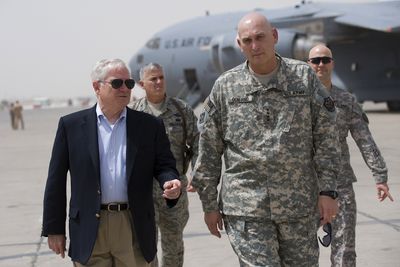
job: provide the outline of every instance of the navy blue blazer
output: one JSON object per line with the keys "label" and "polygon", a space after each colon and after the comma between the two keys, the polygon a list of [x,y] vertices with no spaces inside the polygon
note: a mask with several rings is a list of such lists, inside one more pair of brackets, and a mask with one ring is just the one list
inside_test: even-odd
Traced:
{"label": "navy blue blazer", "polygon": [[[42,236],[47,236],[51,234],[60,234],[65,235],[66,215],[66,203],[67,199],[66,190],[67,172],[70,171],[71,194],[69,205],[69,232],[70,238],[69,255],[72,260],[85,264],[91,255],[97,236],[99,220],[96,215],[100,214],[101,196],[101,191],[96,106],[91,108],[73,113],[60,118],[52,152],[44,197]],[[152,261],[157,251],[156,247],[154,209],[152,192],[153,178],[157,179],[161,187],[167,180],[178,179],[179,175],[175,167],[175,160],[170,150],[170,144],[162,121],[150,115],[127,108],[126,124],[127,132],[126,173],[128,181],[128,197],[136,236],[144,257],[148,262]],[[177,200],[166,200],[170,207],[176,204]]]}

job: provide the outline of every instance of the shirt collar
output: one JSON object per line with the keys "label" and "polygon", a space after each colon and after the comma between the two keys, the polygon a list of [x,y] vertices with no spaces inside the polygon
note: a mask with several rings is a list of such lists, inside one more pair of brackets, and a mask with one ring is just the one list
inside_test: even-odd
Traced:
{"label": "shirt collar", "polygon": [[[106,118],[99,105],[98,103],[96,106],[96,113],[98,122],[100,122],[102,118]],[[127,108],[125,107],[122,111],[117,121],[117,122],[121,120],[121,118],[125,118],[127,114]]]}

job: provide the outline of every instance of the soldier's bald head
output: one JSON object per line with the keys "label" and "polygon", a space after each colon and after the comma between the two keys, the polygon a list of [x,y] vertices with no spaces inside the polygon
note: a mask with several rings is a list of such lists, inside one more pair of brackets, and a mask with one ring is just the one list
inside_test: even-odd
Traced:
{"label": "soldier's bald head", "polygon": [[330,49],[326,46],[323,44],[318,44],[311,49],[309,53],[309,58],[320,57],[328,57],[332,58],[332,53]]}
{"label": "soldier's bald head", "polygon": [[265,16],[257,12],[251,12],[242,17],[238,24],[237,42],[243,53],[248,60],[249,65],[254,72],[260,74],[267,74],[274,70],[277,64],[277,61],[275,55],[275,45],[278,40],[278,35],[277,30],[273,28]]}
{"label": "soldier's bald head", "polygon": [[259,26],[263,28],[267,31],[271,30],[272,28],[271,24],[269,22],[265,16],[257,12],[251,12],[242,17],[242,18],[239,22],[237,27],[239,36],[244,29],[248,29],[250,27]]}
{"label": "soldier's bald head", "polygon": [[316,72],[317,76],[327,89],[330,90],[332,86],[331,78],[334,66],[334,62],[332,58],[332,53],[330,49],[326,45],[322,44],[318,44],[310,50],[309,55],[308,63],[312,69]]}

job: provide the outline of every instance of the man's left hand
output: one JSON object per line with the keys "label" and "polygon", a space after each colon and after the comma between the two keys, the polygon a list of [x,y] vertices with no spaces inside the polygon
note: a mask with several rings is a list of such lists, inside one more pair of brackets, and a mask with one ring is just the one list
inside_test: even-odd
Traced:
{"label": "man's left hand", "polygon": [[196,192],[197,191],[192,185],[191,181],[189,181],[186,189],[188,193],[189,192]]}
{"label": "man's left hand", "polygon": [[380,201],[382,201],[386,199],[387,196],[391,201],[395,201],[389,192],[389,188],[387,184],[388,183],[378,183],[380,184],[376,184],[378,199]]}

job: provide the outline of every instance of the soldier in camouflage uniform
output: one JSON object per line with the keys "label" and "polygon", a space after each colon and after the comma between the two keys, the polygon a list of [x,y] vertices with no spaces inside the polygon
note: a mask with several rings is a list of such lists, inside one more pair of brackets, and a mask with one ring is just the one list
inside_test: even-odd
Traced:
{"label": "soldier in camouflage uniform", "polygon": [[[184,255],[183,231],[189,217],[188,204],[188,198],[186,188],[189,192],[194,190],[191,186],[186,176],[186,172],[190,161],[194,163],[197,156],[198,140],[197,119],[191,107],[179,99],[166,96],[163,68],[159,64],[151,63],[142,68],[140,72],[140,84],[146,92],[146,97],[134,102],[132,108],[136,110],[143,111],[158,117],[162,118],[171,144],[171,150],[176,160],[176,167],[180,175],[183,190],[180,198],[175,207],[169,209],[166,205],[159,185],[155,182],[153,187],[156,218],[156,222],[161,234],[162,260],[161,266],[166,267],[177,267],[183,265]],[[157,258],[152,265],[158,266]]]}
{"label": "soldier in camouflage uniform", "polygon": [[[334,126],[335,114],[334,104],[313,71],[306,63],[281,57],[275,53],[275,44],[278,38],[277,30],[273,28],[261,13],[249,13],[239,21],[237,42],[247,58],[246,62],[222,74],[215,83],[209,96],[204,103],[204,110],[199,119],[199,155],[195,166],[193,182],[202,202],[205,221],[211,234],[219,237],[223,221],[231,244],[239,259],[240,266],[302,266],[307,267],[318,266],[319,249],[317,239],[317,230],[319,225],[331,221],[337,210],[337,203],[331,197],[318,194],[331,194],[336,188],[337,165],[339,160],[338,141]],[[221,175],[222,156],[225,163],[225,172]],[[219,182],[221,185],[218,203],[218,188]]]}
{"label": "soldier in camouflage uniform", "polygon": [[332,223],[333,235],[333,239],[331,245],[331,260],[332,266],[339,267],[347,267],[356,266],[355,237],[356,215],[356,204],[353,186],[353,182],[357,181],[350,163],[350,158],[348,145],[346,141],[349,131],[358,146],[367,165],[371,169],[376,184],[378,199],[382,202],[387,196],[392,200],[387,183],[387,170],[386,165],[368,127],[368,119],[361,107],[357,102],[355,96],[348,92],[333,85],[331,81],[331,74],[334,67],[334,63],[331,50],[324,45],[320,44],[310,49],[308,64],[314,69],[321,81],[331,94],[337,108],[337,117],[336,121],[339,134],[339,139],[341,151],[340,171],[338,177],[337,184],[339,211],[336,218]]}

